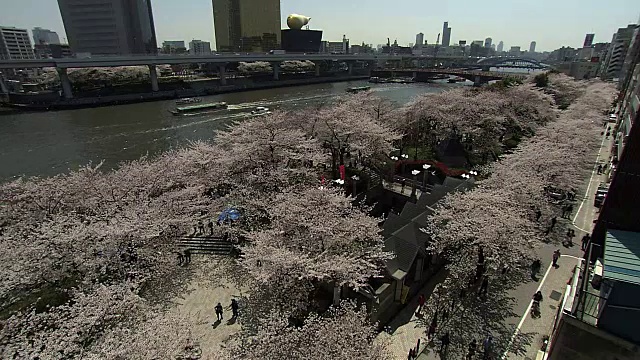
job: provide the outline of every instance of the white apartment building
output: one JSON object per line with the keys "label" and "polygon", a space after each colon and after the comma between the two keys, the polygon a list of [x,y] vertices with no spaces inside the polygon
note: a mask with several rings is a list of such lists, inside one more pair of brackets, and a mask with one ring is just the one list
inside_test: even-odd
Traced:
{"label": "white apartment building", "polygon": [[6,27],[0,26],[0,59],[34,59],[35,57],[28,33],[26,29],[18,29],[14,27]]}

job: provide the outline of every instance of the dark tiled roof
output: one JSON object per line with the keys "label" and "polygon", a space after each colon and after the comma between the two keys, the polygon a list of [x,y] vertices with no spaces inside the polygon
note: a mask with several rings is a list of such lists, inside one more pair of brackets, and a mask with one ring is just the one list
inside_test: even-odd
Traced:
{"label": "dark tiled roof", "polygon": [[398,215],[394,213],[389,213],[389,214],[383,225],[383,235],[386,237],[391,236],[394,232],[398,230],[410,222],[410,219],[403,218]]}
{"label": "dark tiled roof", "polygon": [[385,237],[385,250],[394,253],[396,256],[385,263],[389,274],[397,273],[398,270],[408,272],[411,268],[416,258],[419,254],[426,255],[426,247],[430,238],[423,230],[427,225],[428,216],[433,213],[435,204],[439,201],[448,193],[452,191],[458,191],[470,188],[473,184],[472,179],[467,181],[455,179],[452,181],[445,182],[449,186],[439,185],[435,185],[431,193],[422,193],[416,204],[407,201],[400,215],[390,213],[383,226],[383,233]]}

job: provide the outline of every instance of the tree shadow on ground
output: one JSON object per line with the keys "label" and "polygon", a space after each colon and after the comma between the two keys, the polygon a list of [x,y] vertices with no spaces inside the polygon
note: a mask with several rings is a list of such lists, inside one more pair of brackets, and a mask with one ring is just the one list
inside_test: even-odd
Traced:
{"label": "tree shadow on ground", "polygon": [[475,339],[478,345],[478,351],[482,352],[482,343],[489,334],[493,337],[492,355],[503,354],[508,348],[511,352],[519,356],[523,356],[536,335],[535,333],[518,334],[514,337],[516,326],[509,324],[509,319],[522,316],[512,311],[518,300],[508,295],[510,290],[526,281],[530,281],[528,272],[523,269],[515,269],[501,277],[497,275],[490,284],[486,295],[479,296],[479,285],[475,284],[465,290],[465,295],[461,298],[459,286],[456,291],[442,292],[438,295],[430,296],[424,318],[418,320],[424,328],[428,329],[436,317],[436,333],[431,337],[432,351],[437,351],[440,347],[440,337],[449,331],[450,337],[447,358],[454,359],[463,359],[467,354],[469,344]]}

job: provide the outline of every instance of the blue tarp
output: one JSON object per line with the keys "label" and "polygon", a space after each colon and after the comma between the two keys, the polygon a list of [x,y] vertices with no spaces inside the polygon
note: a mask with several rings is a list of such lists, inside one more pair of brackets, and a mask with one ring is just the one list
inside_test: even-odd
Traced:
{"label": "blue tarp", "polygon": [[241,214],[240,213],[238,209],[234,208],[231,207],[226,209],[221,212],[218,218],[218,223],[222,223],[228,221],[235,221],[239,219]]}

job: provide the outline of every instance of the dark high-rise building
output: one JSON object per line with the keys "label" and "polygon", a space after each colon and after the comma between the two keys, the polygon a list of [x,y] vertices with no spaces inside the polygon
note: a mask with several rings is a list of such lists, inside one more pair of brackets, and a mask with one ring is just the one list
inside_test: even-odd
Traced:
{"label": "dark high-rise building", "polygon": [[215,32],[216,46],[218,51],[268,51],[279,48],[281,34],[280,27],[280,0],[212,0]]}
{"label": "dark high-rise building", "polygon": [[583,46],[584,48],[592,46],[595,35],[596,34],[586,34]]}
{"label": "dark high-rise building", "polygon": [[281,48],[288,52],[318,53],[322,45],[322,31],[316,30],[307,30],[283,29],[281,32],[282,43]]}
{"label": "dark high-rise building", "polygon": [[151,0],[58,0],[58,2],[69,43],[74,53],[85,53],[111,55],[128,54],[153,54],[157,52],[157,44],[151,4]]}
{"label": "dark high-rise building", "polygon": [[442,40],[441,45],[444,46],[449,46],[450,44],[451,33],[451,29],[452,28],[448,27],[448,22],[444,22],[442,36]]}

